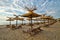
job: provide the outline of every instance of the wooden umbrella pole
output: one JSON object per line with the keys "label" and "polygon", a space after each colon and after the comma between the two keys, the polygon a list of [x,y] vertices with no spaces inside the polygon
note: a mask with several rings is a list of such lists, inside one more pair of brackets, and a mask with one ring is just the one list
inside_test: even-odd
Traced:
{"label": "wooden umbrella pole", "polygon": [[38,24],[38,20],[36,18],[36,20]]}
{"label": "wooden umbrella pole", "polygon": [[49,25],[49,18],[48,20],[48,27]]}
{"label": "wooden umbrella pole", "polygon": [[49,18],[48,20],[48,26],[49,24]]}
{"label": "wooden umbrella pole", "polygon": [[32,27],[32,16],[31,18],[31,29]]}
{"label": "wooden umbrella pole", "polygon": [[11,18],[10,21],[10,28],[12,28],[11,22]]}
{"label": "wooden umbrella pole", "polygon": [[29,20],[29,24],[30,26],[30,21],[32,20]]}
{"label": "wooden umbrella pole", "polygon": [[45,18],[44,20],[44,26],[45,24]]}
{"label": "wooden umbrella pole", "polygon": [[11,25],[11,18],[10,20],[10,27]]}
{"label": "wooden umbrella pole", "polygon": [[35,24],[35,19],[34,22]]}
{"label": "wooden umbrella pole", "polygon": [[17,23],[18,21],[16,19],[16,26],[17,28]]}
{"label": "wooden umbrella pole", "polygon": [[23,19],[22,21],[22,26],[23,24]]}
{"label": "wooden umbrella pole", "polygon": [[31,30],[32,28],[32,14],[31,16]]}
{"label": "wooden umbrella pole", "polygon": [[10,22],[10,27],[11,25],[11,20]]}

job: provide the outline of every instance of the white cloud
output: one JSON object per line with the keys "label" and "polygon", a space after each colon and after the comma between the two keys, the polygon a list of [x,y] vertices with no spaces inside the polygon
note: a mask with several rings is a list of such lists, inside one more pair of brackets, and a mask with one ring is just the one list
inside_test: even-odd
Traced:
{"label": "white cloud", "polygon": [[10,15],[14,13],[8,12],[3,12],[6,14],[10,14]]}
{"label": "white cloud", "polygon": [[0,10],[0,12],[5,12],[5,10]]}
{"label": "white cloud", "polygon": [[0,6],[0,8],[5,8],[5,6]]}
{"label": "white cloud", "polygon": [[5,16],[1,16],[0,14],[0,20],[6,20],[8,18]]}
{"label": "white cloud", "polygon": [[51,11],[46,11],[47,14],[55,14],[57,12],[53,10],[49,10]]}
{"label": "white cloud", "polygon": [[45,6],[46,4],[47,2],[48,4],[48,0],[47,0],[40,6]]}

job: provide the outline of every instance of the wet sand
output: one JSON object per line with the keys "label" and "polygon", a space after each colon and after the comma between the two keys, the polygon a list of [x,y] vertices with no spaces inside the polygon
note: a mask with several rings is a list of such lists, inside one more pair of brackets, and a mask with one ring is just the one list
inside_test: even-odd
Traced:
{"label": "wet sand", "polygon": [[10,30],[12,29],[6,28],[1,28],[0,31],[0,40],[60,40],[60,23],[58,22],[56,23],[55,24],[50,26],[51,27],[42,27],[42,30],[44,31],[39,32],[39,33],[33,36],[31,36],[27,33],[23,33],[22,30],[23,29]]}

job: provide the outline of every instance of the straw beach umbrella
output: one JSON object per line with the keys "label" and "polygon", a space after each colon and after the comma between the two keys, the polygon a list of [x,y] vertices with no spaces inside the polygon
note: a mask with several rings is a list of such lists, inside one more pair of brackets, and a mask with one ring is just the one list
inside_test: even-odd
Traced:
{"label": "straw beach umbrella", "polygon": [[[38,22],[37,18],[32,18],[32,19],[34,22],[34,24],[36,20]],[[31,21],[31,18],[27,18],[27,20]]]}
{"label": "straw beach umbrella", "polygon": [[47,16],[51,19],[48,19],[49,21],[48,20],[49,24],[55,23],[53,22],[57,21],[52,17],[54,16]]}
{"label": "straw beach umbrella", "polygon": [[7,18],[10,18],[5,21],[9,21],[10,25],[7,25],[8,28],[12,28],[11,21],[14,21],[14,19],[10,17]]}
{"label": "straw beach umbrella", "polygon": [[50,17],[45,15],[44,13],[43,15],[42,15],[38,18],[36,19],[38,20],[42,20],[44,25],[45,25],[45,23],[47,20],[49,25],[49,21]]}
{"label": "straw beach umbrella", "polygon": [[22,21],[22,26],[23,24],[24,18],[20,18],[18,19]]}
{"label": "straw beach umbrella", "polygon": [[42,15],[38,18],[36,19],[41,20],[43,20],[45,25],[45,21],[47,17],[44,13],[43,15]]}
{"label": "straw beach umbrella", "polygon": [[16,20],[16,27],[18,23],[18,20],[21,20],[23,25],[23,22],[24,18],[20,18],[19,16],[21,15],[16,16],[18,15],[13,15],[15,16],[14,20]]}
{"label": "straw beach umbrella", "polygon": [[5,21],[10,21],[10,25],[11,25],[11,21],[14,21],[14,19],[10,17],[7,18],[10,18]]}
{"label": "straw beach umbrella", "polygon": [[25,17],[31,18],[31,29],[32,27],[32,18],[37,17],[41,16],[40,15],[33,12],[35,9],[36,11],[36,8],[32,9],[32,10],[27,7],[26,8],[28,11],[29,12],[20,16]]}
{"label": "straw beach umbrella", "polygon": [[16,26],[17,26],[19,18],[17,15],[14,19],[15,21],[16,19]]}
{"label": "straw beach umbrella", "polygon": [[[29,22],[30,25],[31,18],[27,18],[27,19]],[[34,20],[33,17],[32,20]]]}
{"label": "straw beach umbrella", "polygon": [[44,20],[44,26],[45,24],[45,20],[47,20],[48,24],[47,24],[49,27],[51,16],[43,16],[40,18]]}
{"label": "straw beach umbrella", "polygon": [[50,16],[48,16],[47,21],[48,19],[48,26],[50,22],[50,20],[53,18]]}

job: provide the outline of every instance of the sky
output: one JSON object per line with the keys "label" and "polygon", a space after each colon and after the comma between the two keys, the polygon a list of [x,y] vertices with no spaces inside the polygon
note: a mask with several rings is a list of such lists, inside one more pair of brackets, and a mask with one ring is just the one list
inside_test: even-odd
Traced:
{"label": "sky", "polygon": [[60,16],[60,0],[0,0],[0,24],[8,24],[7,20],[6,22],[7,17],[10,17],[14,15],[14,14],[19,15],[25,14],[27,11],[25,8],[25,6],[32,8],[34,6],[36,6],[37,10],[34,11],[38,14],[45,14],[46,12],[46,15],[50,15],[54,17],[55,18],[59,18]]}

